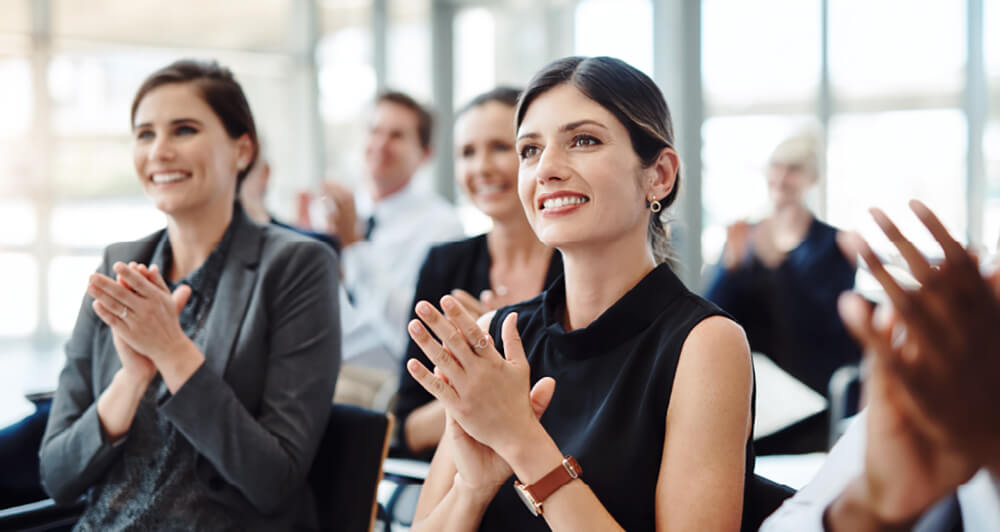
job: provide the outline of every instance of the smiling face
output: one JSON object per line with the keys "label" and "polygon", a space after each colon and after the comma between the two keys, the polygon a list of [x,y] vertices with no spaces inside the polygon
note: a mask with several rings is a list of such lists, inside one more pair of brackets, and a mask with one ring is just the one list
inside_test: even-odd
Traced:
{"label": "smiling face", "polygon": [[135,168],[146,195],[152,199],[157,208],[169,215],[178,215],[196,212],[202,209],[225,208],[234,201],[237,171],[248,164],[252,156],[253,146],[247,135],[234,139],[230,138],[221,121],[192,83],[174,83],[157,87],[146,94],[136,109],[133,127],[133,151]]}
{"label": "smiling face", "polygon": [[805,194],[809,187],[816,182],[815,176],[800,163],[772,161],[769,165],[766,173],[768,189],[770,198],[775,207],[803,204],[805,200]]}
{"label": "smiling face", "polygon": [[425,149],[421,143],[419,133],[419,118],[416,112],[401,104],[390,101],[381,101],[376,106],[365,149],[365,160],[376,196],[386,196],[405,186],[429,155],[429,150]]}
{"label": "smiling face", "polygon": [[670,189],[654,186],[656,168],[644,169],[632,146],[628,131],[610,112],[569,84],[561,84],[547,91],[531,102],[517,133],[517,151],[520,158],[519,196],[530,223],[542,242],[565,251],[575,245],[599,245],[622,238],[636,238],[645,243],[649,212],[645,206],[648,193],[662,198]]}
{"label": "smiling face", "polygon": [[518,167],[518,158],[514,148],[514,108],[498,101],[490,101],[469,109],[458,118],[455,125],[455,158],[456,180],[473,205],[495,220],[502,220],[524,216],[517,191]]}

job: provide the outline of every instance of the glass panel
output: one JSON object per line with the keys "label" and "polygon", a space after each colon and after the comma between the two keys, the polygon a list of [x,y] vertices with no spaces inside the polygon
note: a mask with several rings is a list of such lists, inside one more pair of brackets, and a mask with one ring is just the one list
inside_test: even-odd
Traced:
{"label": "glass panel", "polygon": [[756,116],[721,117],[709,118],[703,123],[703,179],[702,186],[703,220],[702,246],[704,264],[714,264],[719,259],[726,237],[726,226],[740,220],[752,221],[766,215],[769,211],[765,172],[768,159],[776,146],[787,137],[812,125],[812,117],[805,115],[760,115]]}
{"label": "glass panel", "polygon": [[619,58],[652,77],[653,69],[652,6],[649,0],[584,0],[578,3],[575,14],[574,50],[576,54],[588,56],[606,55]]}
{"label": "glass panel", "polygon": [[29,10],[29,4],[34,0],[3,0],[0,4],[0,33],[29,33],[31,26],[31,14]]}
{"label": "glass panel", "polygon": [[963,85],[966,37],[965,2],[944,2],[937,0],[883,0],[875,2],[864,0],[830,0],[830,58],[831,76],[838,98],[890,97],[895,100],[914,98],[919,102],[938,94],[953,99],[956,103]]}
{"label": "glass panel", "polygon": [[31,334],[37,326],[38,310],[38,268],[36,259],[32,255],[21,253],[0,253],[0,283],[0,294],[4,294],[0,301],[0,336],[26,336]]}
{"label": "glass panel", "polygon": [[941,256],[941,251],[927,231],[907,207],[907,201],[915,198],[924,201],[935,211],[952,234],[962,242],[966,239],[965,163],[966,145],[966,121],[962,111],[955,109],[931,110],[839,115],[832,120],[828,156],[828,219],[839,228],[860,231],[876,249],[892,254],[893,249],[871,219],[868,209],[873,206],[881,207],[922,250],[932,256]]}
{"label": "glass panel", "polygon": [[26,199],[4,199],[0,198],[0,245],[27,245],[32,243],[36,237],[36,213],[34,204]]}
{"label": "glass panel", "polygon": [[288,44],[291,26],[291,2],[287,0],[242,0],[238,2],[206,2],[202,0],[147,0],[139,3],[129,0],[90,0],[83,2],[72,0],[52,0],[52,24],[54,36],[76,39],[195,48],[210,48],[264,50],[280,50]]}
{"label": "glass panel", "polygon": [[132,146],[129,137],[113,138],[96,138],[57,141],[52,158],[52,178],[56,193],[60,197],[74,198],[116,195],[134,195],[141,194],[141,189],[136,176],[132,156]]}
{"label": "glass panel", "polygon": [[50,263],[48,280],[49,286],[49,323],[55,333],[62,335],[69,335],[76,321],[82,299],[86,291],[89,275],[95,271],[100,263],[101,257],[97,254],[80,256],[62,256],[54,258]]}
{"label": "glass panel", "polygon": [[1000,251],[1000,122],[992,121],[987,126],[984,137],[984,150],[986,165],[986,179],[983,230],[983,242],[989,254]]}
{"label": "glass panel", "polygon": [[54,208],[51,221],[52,237],[57,245],[76,248],[101,249],[113,242],[136,240],[164,227],[165,221],[163,214],[152,206],[148,200],[140,197],[110,200],[96,200],[57,204]]}
{"label": "glass panel", "polygon": [[702,16],[702,66],[706,105],[714,112],[721,112],[720,107],[744,107],[756,104],[794,105],[805,107],[813,104],[817,90],[820,70],[820,3],[816,0],[768,0],[764,2],[747,2],[739,0],[704,0]]}
{"label": "glass panel", "polygon": [[496,39],[494,17],[487,8],[471,8],[460,11],[455,17],[454,30],[454,99],[456,107],[462,106],[477,95],[489,90],[495,86],[496,60]]}
{"label": "glass panel", "polygon": [[412,0],[407,2],[389,2],[390,8],[387,41],[387,84],[389,88],[406,92],[420,102],[429,102],[432,98],[432,74],[430,4],[429,0]]}
{"label": "glass panel", "polygon": [[10,139],[25,135],[29,132],[32,114],[33,100],[30,65],[27,59],[22,57],[4,57],[0,54],[0,87],[3,87],[3,96],[0,100],[0,131],[0,139]]}

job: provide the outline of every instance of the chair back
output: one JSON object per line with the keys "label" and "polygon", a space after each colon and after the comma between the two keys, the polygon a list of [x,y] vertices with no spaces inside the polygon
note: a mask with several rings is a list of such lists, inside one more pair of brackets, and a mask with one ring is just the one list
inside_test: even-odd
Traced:
{"label": "chair back", "polygon": [[376,496],[377,488],[382,476],[382,465],[387,453],[393,424],[393,415],[344,404],[334,404],[326,429],[308,476],[308,481],[315,497],[318,522],[321,530],[332,530],[350,532],[363,532],[371,530],[375,519],[377,506]]}

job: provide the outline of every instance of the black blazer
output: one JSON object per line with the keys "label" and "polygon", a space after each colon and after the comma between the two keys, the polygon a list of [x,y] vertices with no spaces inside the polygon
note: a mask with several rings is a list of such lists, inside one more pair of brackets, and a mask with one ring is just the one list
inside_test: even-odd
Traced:
{"label": "black blazer", "polygon": [[[294,522],[309,522],[315,511],[305,481],[326,424],[340,362],[337,261],[329,247],[315,240],[278,227],[255,225],[238,208],[235,213],[237,226],[199,346],[207,359],[185,384],[158,407],[161,413],[174,424],[198,452],[196,477],[206,483],[217,504],[223,505],[249,529],[289,529]],[[40,473],[44,489],[58,502],[72,501],[98,482],[120,453],[122,447],[109,445],[97,416],[96,401],[121,366],[109,329],[91,308],[93,299],[85,295],[72,336],[66,346],[66,364],[61,373],[40,452]],[[141,240],[108,246],[98,271],[107,275],[115,261],[149,263],[162,231]]]}
{"label": "black blazer", "polygon": [[[411,320],[416,318],[414,307],[419,300],[426,300],[437,305],[440,298],[456,289],[462,289],[477,297],[483,291],[491,288],[489,272],[492,263],[487,244],[486,233],[467,239],[438,245],[431,248],[420,271],[414,299],[411,309]],[[397,419],[396,430],[396,443],[393,449],[394,455],[416,458],[429,459],[432,451],[415,456],[406,446],[403,430],[408,416],[416,409],[433,400],[432,396],[410,376],[404,365],[411,358],[415,358],[429,368],[434,366],[411,338],[401,364],[398,395],[394,413]],[[563,269],[560,252],[553,250],[543,289],[547,287],[562,274]]]}

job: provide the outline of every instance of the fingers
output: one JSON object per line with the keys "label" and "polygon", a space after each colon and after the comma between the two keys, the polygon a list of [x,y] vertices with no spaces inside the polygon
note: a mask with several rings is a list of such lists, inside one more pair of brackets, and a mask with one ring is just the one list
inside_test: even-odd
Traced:
{"label": "fingers", "polygon": [[859,237],[858,242],[858,251],[864,261],[875,278],[883,288],[897,310],[904,314],[909,310],[909,302],[904,291],[883,265],[882,262],[867,243]]}
{"label": "fingers", "polygon": [[441,300],[441,305],[452,324],[461,334],[466,344],[472,347],[475,354],[479,355],[498,354],[493,347],[492,339],[487,332],[482,329],[476,321],[476,316],[472,316],[459,302],[456,298],[445,296]]}
{"label": "fingers", "polygon": [[161,274],[158,265],[154,264],[150,267],[140,264],[138,267],[139,270],[149,281],[162,290],[169,292],[169,288]]}
{"label": "fingers", "polygon": [[451,351],[434,339],[419,320],[412,320],[408,326],[408,330],[411,337],[421,350],[436,367],[441,369],[445,375],[449,375],[454,376],[464,372],[464,367]]}
{"label": "fingers", "polygon": [[498,299],[494,291],[488,289],[482,291],[480,295],[480,300],[485,311],[486,309],[490,310],[498,308],[500,306],[498,303]]}
{"label": "fingers", "polygon": [[946,259],[949,263],[956,265],[966,265],[970,264],[968,255],[964,248],[951,236],[935,214],[925,205],[921,202],[917,200],[911,200],[909,204],[911,209],[917,216],[941,246],[944,251]]}
{"label": "fingers", "polygon": [[466,291],[459,289],[455,289],[450,294],[456,299],[471,313],[477,315],[482,315],[483,312],[482,305],[478,299]]}
{"label": "fingers", "polygon": [[[476,356],[464,334],[447,317],[443,315],[432,305],[425,301],[420,301],[415,308],[417,314],[426,325],[459,362],[464,366],[469,359]],[[450,303],[458,307],[457,300],[451,298]],[[479,341],[479,336],[475,336],[475,341]]]}
{"label": "fingers", "polygon": [[190,286],[186,284],[182,284],[170,294],[175,305],[176,311],[179,314],[186,305],[192,294],[192,290]]}
{"label": "fingers", "polygon": [[549,405],[554,394],[556,381],[550,377],[542,377],[532,388],[530,392],[530,399],[533,410],[537,418],[541,417]]}
{"label": "fingers", "polygon": [[110,309],[99,300],[95,299],[92,304],[92,308],[101,320],[111,328],[116,329],[126,328],[127,324],[121,319],[120,314]]}
{"label": "fingers", "polygon": [[514,363],[527,365],[528,363],[519,332],[517,328],[517,322],[518,316],[516,312],[512,312],[503,320],[501,331],[506,359],[510,362]]}
{"label": "fingers", "polygon": [[128,265],[119,262],[114,264],[113,269],[118,276],[119,281],[124,282],[135,293],[143,297],[150,297],[155,294],[157,289],[155,285],[146,278],[142,273],[138,271],[138,264],[134,262]]}
{"label": "fingers", "polygon": [[931,267],[921,252],[901,233],[897,227],[885,213],[877,208],[871,208],[870,213],[883,232],[901,253],[915,278],[921,283],[925,283],[931,271]]}
{"label": "fingers", "polygon": [[134,308],[137,304],[139,300],[139,296],[129,289],[108,277],[102,274],[95,273],[90,276],[87,292],[94,299],[102,301],[106,308],[113,312],[120,312],[122,307]]}
{"label": "fingers", "polygon": [[432,373],[418,361],[415,359],[410,359],[407,363],[406,367],[411,376],[429,393],[442,402],[447,405],[452,403],[458,399],[457,392],[440,377]]}

